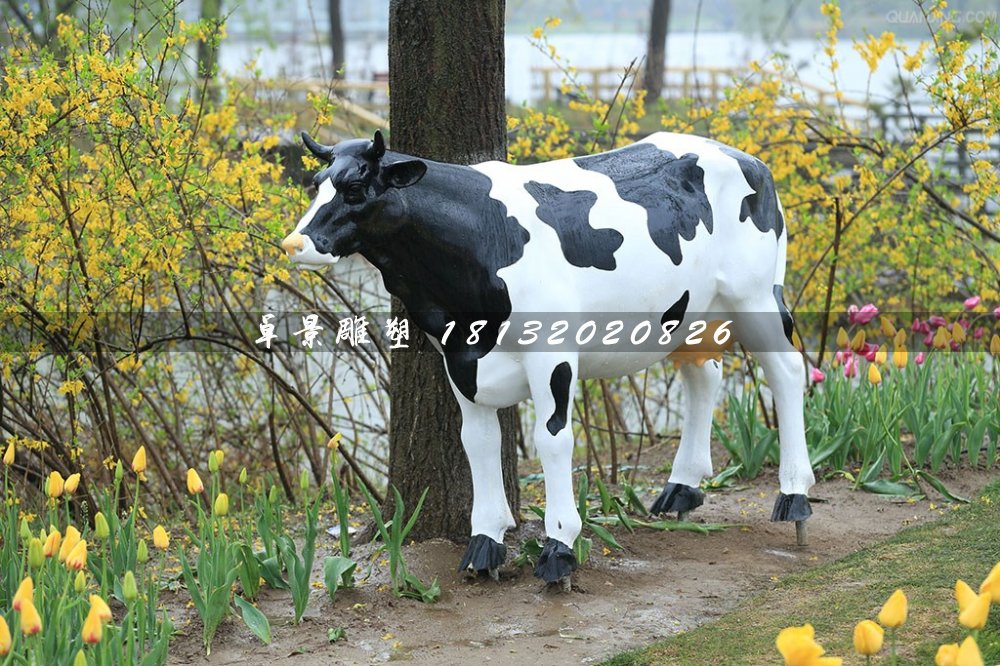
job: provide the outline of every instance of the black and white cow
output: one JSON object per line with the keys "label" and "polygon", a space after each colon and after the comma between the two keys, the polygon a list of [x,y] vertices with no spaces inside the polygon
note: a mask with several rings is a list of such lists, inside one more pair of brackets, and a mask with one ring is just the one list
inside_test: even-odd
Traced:
{"label": "black and white cow", "polygon": [[[780,430],[780,491],[771,519],[803,522],[811,513],[806,495],[815,481],[805,445],[803,417],[804,361],[790,343],[792,319],[782,300],[787,232],[770,172],[759,160],[717,142],[691,135],[657,133],[633,145],[605,153],[526,166],[495,162],[463,167],[388,152],[378,132],[372,141],[360,138],[325,147],[302,135],[308,149],[328,165],[315,176],[316,199],[281,247],[302,268],[320,268],[357,252],[380,270],[387,290],[402,299],[413,319],[441,351],[463,417],[462,438],[473,477],[472,538],[461,567],[492,572],[505,560],[504,535],[515,524],[503,488],[497,411],[531,396],[537,416],[533,437],[545,476],[547,542],[534,573],[550,583],[565,578],[577,566],[571,548],[581,529],[572,486],[573,437],[570,424],[575,379],[632,374],[669,355],[689,358],[684,335],[669,336],[665,346],[607,346],[603,335],[581,335],[590,313],[640,313],[668,331],[715,312],[732,324],[732,335],[758,356],[776,400]],[[652,510],[685,512],[702,504],[701,480],[712,474],[709,431],[722,368],[717,359],[680,364],[685,387],[684,429],[668,483]],[[522,327],[538,312],[571,322],[562,344],[544,345],[549,330],[535,330],[543,341],[526,346]]]}

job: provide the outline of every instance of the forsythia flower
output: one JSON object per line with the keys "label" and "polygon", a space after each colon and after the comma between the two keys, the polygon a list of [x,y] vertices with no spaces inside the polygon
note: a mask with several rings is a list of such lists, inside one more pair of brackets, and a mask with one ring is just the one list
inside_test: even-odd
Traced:
{"label": "forsythia flower", "polygon": [[32,602],[34,589],[33,584],[33,579],[29,576],[23,579],[18,588],[12,600],[12,606],[15,611],[21,611],[25,602]]}
{"label": "forsythia flower", "polygon": [[194,495],[200,493],[204,490],[204,486],[200,477],[196,471],[193,468],[188,470],[187,475],[187,487],[189,494]]}
{"label": "forsythia flower", "polygon": [[214,504],[214,511],[216,515],[221,516],[227,515],[229,508],[229,503],[227,493],[219,493]]}
{"label": "forsythia flower", "polygon": [[134,472],[140,475],[145,471],[147,466],[146,451],[144,446],[140,446],[133,458],[131,465]]}
{"label": "forsythia flower", "polygon": [[908,605],[907,598],[901,589],[897,589],[884,604],[878,616],[879,623],[886,627],[892,628],[896,628],[903,625],[907,619]]}
{"label": "forsythia flower", "polygon": [[25,599],[21,606],[20,613],[20,625],[22,633],[26,636],[34,635],[40,633],[42,629],[42,623],[41,618],[31,599]]}
{"label": "forsythia flower", "polygon": [[53,471],[49,476],[46,490],[47,494],[50,498],[59,498],[64,492],[65,481],[58,471]]}
{"label": "forsythia flower", "polygon": [[970,601],[965,609],[960,612],[959,617],[960,624],[969,629],[976,630],[980,630],[985,627],[989,614],[991,600],[991,596],[988,592],[977,595],[974,600]]}
{"label": "forsythia flower", "polygon": [[162,525],[158,525],[154,528],[152,536],[154,546],[158,549],[164,550],[168,548],[170,539],[169,535]]}
{"label": "forsythia flower", "polygon": [[79,485],[81,478],[81,473],[75,473],[67,477],[64,484],[64,491],[69,494],[75,493]]}
{"label": "forsythia flower", "polygon": [[860,655],[869,656],[877,654],[882,649],[884,634],[884,630],[876,623],[870,620],[863,620],[856,625],[854,631],[853,640],[855,649]]}
{"label": "forsythia flower", "polygon": [[67,568],[77,571],[81,570],[86,566],[87,556],[87,541],[81,539],[68,554],[65,561]]}

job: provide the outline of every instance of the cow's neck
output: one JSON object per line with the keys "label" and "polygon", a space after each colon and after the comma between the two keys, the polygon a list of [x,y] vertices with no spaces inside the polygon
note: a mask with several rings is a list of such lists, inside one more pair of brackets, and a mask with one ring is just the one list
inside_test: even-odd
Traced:
{"label": "cow's neck", "polygon": [[449,321],[468,322],[481,318],[506,319],[510,312],[510,301],[505,284],[496,272],[520,259],[529,234],[507,212],[504,204],[488,196],[493,183],[487,176],[469,167],[428,162],[427,174],[415,185],[388,193],[397,200],[386,206],[380,219],[371,223],[360,253],[381,271],[387,290],[401,299],[418,325],[433,336],[440,337]]}

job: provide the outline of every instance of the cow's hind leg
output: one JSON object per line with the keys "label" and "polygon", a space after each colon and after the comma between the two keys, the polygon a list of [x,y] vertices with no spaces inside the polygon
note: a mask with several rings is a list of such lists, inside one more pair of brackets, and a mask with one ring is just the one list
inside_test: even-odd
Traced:
{"label": "cow's hind leg", "polygon": [[496,409],[474,404],[455,392],[463,414],[461,436],[470,466],[473,485],[473,504],[471,518],[472,536],[458,571],[488,572],[494,579],[498,578],[498,569],[506,559],[506,548],[503,542],[506,530],[516,526],[505,493],[503,482],[501,456],[501,436]]}
{"label": "cow's hind leg", "polygon": [[583,526],[574,499],[572,480],[572,455],[574,443],[570,416],[572,408],[577,366],[575,357],[532,353],[526,368],[536,416],[534,439],[544,473],[546,502],[545,521],[547,540],[533,573],[548,583],[568,582],[570,574],[578,567],[572,547]]}
{"label": "cow's hind leg", "polygon": [[703,503],[704,495],[699,487],[702,479],[712,474],[710,443],[712,416],[722,376],[721,362],[709,358],[700,367],[690,362],[683,363],[680,367],[685,393],[682,434],[678,450],[674,460],[670,476],[664,489],[651,508],[651,513],[666,513],[676,511],[679,519],[683,520],[686,514]]}
{"label": "cow's hind leg", "polygon": [[780,459],[779,471],[780,491],[772,513],[772,521],[794,521],[797,525],[800,545],[805,543],[804,521],[812,514],[807,495],[815,480],[806,445],[804,426],[803,404],[805,385],[804,363],[801,355],[787,337],[791,335],[791,319],[786,310],[779,309],[776,298],[768,298],[754,304],[755,308],[737,315],[734,330],[739,338],[752,352],[761,365],[775,400],[779,425]]}

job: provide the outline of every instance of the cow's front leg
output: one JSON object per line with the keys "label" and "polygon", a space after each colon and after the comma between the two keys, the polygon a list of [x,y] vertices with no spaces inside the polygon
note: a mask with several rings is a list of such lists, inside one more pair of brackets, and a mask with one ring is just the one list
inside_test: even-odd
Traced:
{"label": "cow's front leg", "polygon": [[686,361],[680,367],[685,393],[683,429],[678,450],[673,463],[671,474],[664,489],[651,508],[651,513],[665,513],[677,511],[679,520],[683,520],[688,512],[700,506],[704,500],[704,495],[699,487],[702,479],[712,475],[712,466],[710,440],[713,411],[722,377],[721,363],[711,358],[700,366]]}
{"label": "cow's front leg", "polygon": [[547,540],[533,573],[548,583],[567,581],[578,564],[571,548],[581,530],[582,523],[575,504],[572,480],[572,455],[574,444],[571,422],[571,414],[577,368],[576,357],[544,355],[532,352],[526,368],[536,416],[534,435],[536,448],[543,468],[546,500],[545,521]]}
{"label": "cow's front leg", "polygon": [[470,466],[473,485],[473,504],[471,518],[471,539],[458,571],[488,572],[494,579],[498,578],[498,568],[505,562],[506,548],[503,542],[506,530],[514,527],[515,523],[504,491],[501,456],[501,435],[496,408],[477,405],[467,400],[456,391],[462,414],[461,438]]}

